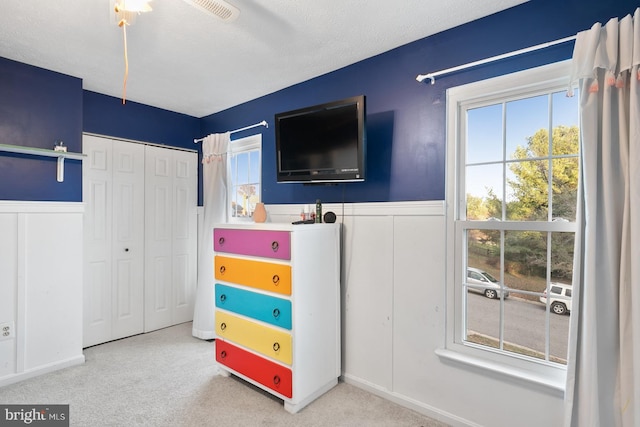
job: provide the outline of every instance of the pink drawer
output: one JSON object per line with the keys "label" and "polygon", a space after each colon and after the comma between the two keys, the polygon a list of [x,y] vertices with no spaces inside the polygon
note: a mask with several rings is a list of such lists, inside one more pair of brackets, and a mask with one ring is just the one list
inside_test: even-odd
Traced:
{"label": "pink drawer", "polygon": [[291,256],[290,239],[289,231],[256,230],[216,228],[214,231],[214,251],[235,254],[264,257],[277,259],[290,260]]}

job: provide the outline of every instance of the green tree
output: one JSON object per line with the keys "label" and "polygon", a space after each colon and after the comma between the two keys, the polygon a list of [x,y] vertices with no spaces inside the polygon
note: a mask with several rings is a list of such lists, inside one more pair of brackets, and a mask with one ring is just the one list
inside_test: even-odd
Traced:
{"label": "green tree", "polygon": [[549,208],[549,180],[551,176],[552,206],[552,218],[560,218],[573,219],[575,215],[578,178],[578,157],[563,157],[578,154],[579,132],[578,127],[557,126],[553,129],[552,134],[553,156],[561,156],[549,161],[549,139],[547,130],[541,129],[532,136],[528,138],[526,146],[518,146],[511,159],[521,160],[510,164],[510,170],[514,175],[514,179],[508,179],[508,185],[512,192],[512,200],[508,205],[508,219],[519,220],[534,220],[543,221],[547,220]]}
{"label": "green tree", "polygon": [[[547,130],[541,129],[527,139],[525,145],[517,147],[511,158],[514,162],[508,164],[513,176],[507,180],[508,200],[506,207],[506,219],[520,221],[547,221],[549,216],[549,189],[552,193],[551,207],[553,220],[561,218],[571,220],[575,219],[578,179],[578,157],[579,131],[578,127],[559,126],[552,129],[553,158],[549,161],[549,135]],[[505,236],[505,259],[510,270],[518,270],[523,274],[542,277],[546,277],[547,259],[547,233],[531,232],[507,232]],[[574,235],[570,233],[553,233],[551,238],[552,256],[551,276],[555,278],[570,278],[572,273]],[[467,218],[482,220],[493,218],[502,219],[502,201],[490,187],[485,198],[467,195]],[[500,243],[500,233],[496,231],[479,231],[470,236],[477,253],[493,253]]]}

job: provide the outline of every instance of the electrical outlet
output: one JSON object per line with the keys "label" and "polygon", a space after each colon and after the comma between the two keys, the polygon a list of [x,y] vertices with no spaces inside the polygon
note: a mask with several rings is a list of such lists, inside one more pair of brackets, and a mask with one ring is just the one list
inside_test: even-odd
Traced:
{"label": "electrical outlet", "polygon": [[0,323],[0,341],[15,338],[15,325],[13,321],[12,322]]}

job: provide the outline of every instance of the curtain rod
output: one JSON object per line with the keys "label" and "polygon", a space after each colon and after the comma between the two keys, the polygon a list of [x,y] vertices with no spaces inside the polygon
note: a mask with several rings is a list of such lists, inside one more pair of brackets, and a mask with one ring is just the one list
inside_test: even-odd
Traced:
{"label": "curtain rod", "polygon": [[[230,131],[228,132],[230,133],[234,133],[250,129],[256,127],[260,126],[264,126],[268,128],[268,123],[264,120],[260,122],[252,125]],[[206,138],[202,138],[198,139],[194,139],[194,143],[197,143],[202,141]]]}
{"label": "curtain rod", "polygon": [[544,43],[526,48],[499,55],[458,66],[427,74],[417,75],[416,80],[421,83],[426,79],[430,79],[432,85],[435,84],[435,77],[461,70],[492,62],[526,53],[542,49],[574,40],[576,39],[576,36],[572,36]]}

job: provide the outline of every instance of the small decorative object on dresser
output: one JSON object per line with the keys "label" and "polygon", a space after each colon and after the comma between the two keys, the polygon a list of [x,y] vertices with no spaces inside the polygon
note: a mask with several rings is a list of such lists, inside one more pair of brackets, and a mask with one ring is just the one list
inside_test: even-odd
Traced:
{"label": "small decorative object on dresser", "polygon": [[264,205],[264,203],[257,203],[255,209],[253,213],[253,221],[257,223],[263,223],[266,221],[267,215],[266,209]]}
{"label": "small decorative object on dresser", "polygon": [[283,400],[286,411],[295,413],[335,386],[341,373],[340,314],[340,224],[312,224],[302,227],[289,224],[271,223],[267,224],[222,224],[214,227],[216,360],[222,375],[235,375]]}

